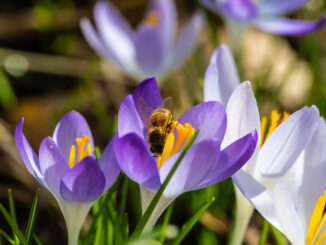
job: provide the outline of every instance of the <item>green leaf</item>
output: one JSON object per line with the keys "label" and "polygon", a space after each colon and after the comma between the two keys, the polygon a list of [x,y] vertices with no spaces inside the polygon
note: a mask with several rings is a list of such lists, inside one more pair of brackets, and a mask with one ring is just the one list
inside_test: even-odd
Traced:
{"label": "green leaf", "polygon": [[[15,223],[17,223],[17,220],[15,208],[14,200],[13,196],[12,191],[11,189],[8,189],[8,197],[9,211],[11,216]],[[19,240],[17,236],[13,230],[12,231],[13,238],[16,244]]]}
{"label": "green leaf", "polygon": [[0,72],[0,101],[4,108],[7,109],[8,109],[15,104],[17,100],[16,99],[15,95],[9,81],[6,76],[4,72],[1,69]]}
{"label": "green leaf", "polygon": [[152,213],[163,193],[168,184],[181,162],[184,157],[188,151],[189,149],[195,141],[198,135],[199,131],[197,130],[193,136],[189,141],[189,142],[181,153],[175,164],[173,166],[160,188],[155,195],[153,199],[146,210],[144,214],[141,218],[134,231],[132,235],[131,236],[131,240],[132,240],[138,237],[142,232],[146,224]]}
{"label": "green leaf", "polygon": [[2,204],[0,204],[0,212],[1,212],[8,223],[17,236],[20,242],[24,245],[28,245],[28,243],[21,231],[20,231],[18,226],[14,219],[10,216],[9,212],[6,210]]}
{"label": "green leaf", "polygon": [[171,204],[168,208],[164,217],[163,224],[162,223],[161,232],[160,241],[163,245],[165,238],[166,234],[166,230],[170,221],[174,205],[175,204]]}
{"label": "green leaf", "polygon": [[270,225],[271,231],[272,234],[274,239],[275,239],[277,245],[288,245],[288,242],[284,235],[277,229],[274,226]]}
{"label": "green leaf", "polygon": [[259,245],[265,245],[267,242],[268,235],[269,231],[270,223],[269,225],[268,221],[265,220],[264,222],[262,231],[260,237]]}
{"label": "green leaf", "polygon": [[172,241],[171,245],[175,245],[180,244],[180,243],[186,236],[197,222],[205,211],[208,209],[211,204],[215,201],[215,197],[212,197],[212,198],[206,201],[199,209],[183,226],[180,232],[173,242]]}
{"label": "green leaf", "polygon": [[43,245],[42,241],[38,238],[39,237],[34,234],[33,235],[34,240],[36,244],[37,245]]}
{"label": "green leaf", "polygon": [[[1,229],[0,230],[0,239],[2,235],[10,244],[15,244],[15,241],[5,232]],[[2,244],[1,241],[0,244]]]}
{"label": "green leaf", "polygon": [[27,228],[26,229],[25,236],[28,243],[30,243],[31,242],[35,224],[38,212],[39,196],[39,194],[40,190],[38,189],[33,200],[33,201],[29,217],[28,222]]}
{"label": "green leaf", "polygon": [[127,239],[129,234],[129,227],[128,216],[126,212],[122,217],[122,222],[121,226],[122,232],[121,231],[122,237],[122,239],[124,243]]}

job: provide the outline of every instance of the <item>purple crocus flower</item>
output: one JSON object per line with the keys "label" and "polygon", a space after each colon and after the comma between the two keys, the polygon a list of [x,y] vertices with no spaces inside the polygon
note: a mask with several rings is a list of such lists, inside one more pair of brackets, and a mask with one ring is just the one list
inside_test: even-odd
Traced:
{"label": "purple crocus flower", "polygon": [[99,54],[114,64],[128,75],[138,80],[142,80],[146,77],[153,76],[161,77],[184,62],[195,46],[200,30],[203,24],[203,18],[200,13],[195,13],[190,20],[177,36],[177,28],[178,24],[174,0],[152,0],[145,15],[145,18],[134,31],[126,20],[112,4],[100,0],[95,6],[94,11],[95,22],[97,30],[95,30],[93,26],[87,18],[81,19],[81,29],[86,39],[92,48]]}
{"label": "purple crocus flower", "polygon": [[282,16],[284,16],[306,4],[310,0],[262,0],[258,1],[250,0],[201,0],[201,2],[211,10],[219,14],[224,17],[231,29],[231,32],[236,32],[249,26],[253,26],[264,31],[280,35],[293,36],[305,35],[314,31],[322,27],[326,22],[326,15],[325,13],[319,21],[308,21],[289,19]]}
{"label": "purple crocus flower", "polygon": [[198,136],[179,166],[165,190],[148,223],[146,229],[151,228],[168,205],[182,193],[207,187],[227,179],[243,166],[251,156],[255,149],[257,141],[257,134],[255,130],[245,136],[234,141],[224,149],[220,147],[226,130],[227,120],[224,106],[217,101],[206,102],[195,106],[185,113],[176,121],[172,121],[174,128],[168,135],[164,147],[163,152],[159,157],[155,157],[150,151],[150,146],[148,142],[148,118],[154,110],[161,107],[163,102],[155,78],[148,78],[141,83],[132,94],[127,96],[121,105],[118,116],[118,133],[119,137],[114,144],[117,160],[124,173],[131,179],[140,184],[143,213],[145,211],[156,192],[163,182],[182,151],[183,147],[196,130],[200,130]]}
{"label": "purple crocus flower", "polygon": [[38,181],[42,185],[51,192],[57,201],[60,207],[66,222],[68,233],[69,245],[76,245],[80,229],[94,201],[98,198],[114,183],[120,172],[115,156],[112,151],[113,141],[105,148],[101,158],[97,160],[94,155],[94,143],[90,129],[84,117],[77,112],[71,111],[64,116],[56,126],[53,136],[44,138],[40,146],[38,157],[30,145],[23,132],[23,125],[24,119],[21,119],[17,125],[15,133],[15,139],[18,151],[27,169]]}

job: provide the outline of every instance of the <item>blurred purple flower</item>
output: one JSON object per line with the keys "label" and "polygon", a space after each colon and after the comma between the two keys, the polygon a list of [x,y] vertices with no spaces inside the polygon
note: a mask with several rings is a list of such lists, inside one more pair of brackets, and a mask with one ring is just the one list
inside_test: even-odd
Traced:
{"label": "blurred purple flower", "polygon": [[64,116],[56,126],[53,136],[44,138],[40,146],[38,157],[22,131],[24,118],[20,120],[16,128],[15,135],[15,139],[18,151],[28,171],[47,189],[51,192],[56,199],[61,209],[67,225],[69,240],[69,245],[73,245],[77,244],[79,231],[94,201],[98,198],[114,183],[120,172],[120,170],[112,150],[112,141],[105,149],[102,156],[98,161],[93,154],[94,144],[90,129],[84,117],[77,112],[71,111]]}
{"label": "blurred purple flower", "polygon": [[[155,78],[150,78],[143,81],[136,89],[133,94],[126,97],[120,108],[118,116],[118,133],[119,137],[114,144],[117,160],[124,173],[131,179],[140,184],[142,199],[142,210],[145,211],[156,192],[163,182],[182,151],[183,147],[197,129],[199,134],[195,142],[189,150],[166,188],[160,201],[155,209],[146,227],[151,228],[167,206],[178,196],[182,193],[207,187],[227,179],[243,166],[255,150],[257,141],[257,134],[255,130],[231,143],[228,147],[221,149],[221,144],[226,130],[227,120],[224,106],[220,103],[213,101],[200,104],[193,107],[173,123],[177,124],[167,138],[162,155],[157,158],[152,155],[147,138],[147,127],[149,116],[153,110],[161,107],[163,102]],[[146,103],[149,109],[143,109],[143,103]]]}
{"label": "blurred purple flower", "polygon": [[113,63],[128,75],[138,80],[142,80],[146,77],[151,76],[155,76],[159,77],[163,76],[183,63],[193,49],[198,38],[200,30],[203,24],[203,18],[201,14],[195,13],[191,19],[177,36],[177,28],[178,24],[174,0],[152,0],[143,20],[136,30],[133,30],[126,20],[112,4],[100,0],[95,6],[94,11],[95,22],[97,31],[86,17],[81,20],[81,29],[87,41],[97,53]]}
{"label": "blurred purple flower", "polygon": [[248,0],[201,0],[202,3],[211,10],[219,14],[224,17],[231,28],[231,31],[238,32],[240,30],[249,26],[253,26],[264,31],[280,35],[297,36],[308,34],[322,27],[326,22],[326,15],[325,13],[319,21],[307,21],[290,19],[283,17],[285,15],[305,5],[309,0],[263,0],[258,1]]}

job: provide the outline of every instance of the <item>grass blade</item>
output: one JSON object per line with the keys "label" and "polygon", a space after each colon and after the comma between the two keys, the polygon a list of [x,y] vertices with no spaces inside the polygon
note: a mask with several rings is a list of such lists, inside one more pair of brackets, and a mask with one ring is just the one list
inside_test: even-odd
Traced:
{"label": "grass blade", "polygon": [[[15,244],[15,241],[6,233],[1,229],[0,230],[0,238],[1,240],[1,236],[5,238],[10,244]],[[0,244],[2,244],[1,242]]]}
{"label": "grass blade", "polygon": [[17,224],[10,215],[8,211],[6,210],[2,204],[0,204],[0,212],[1,212],[8,223],[17,236],[20,242],[24,245],[28,245],[28,243],[23,234],[19,229],[18,225]]}
{"label": "grass blade", "polygon": [[277,245],[286,245],[288,244],[287,240],[283,234],[277,229],[274,226],[270,225],[271,232],[275,241]]}
{"label": "grass blade", "polygon": [[[12,218],[17,225],[17,219],[16,215],[15,206],[12,190],[10,189],[8,189],[8,197],[9,211]],[[19,240],[17,236],[13,230],[12,231],[12,235],[15,242],[16,243],[18,243]]]}
{"label": "grass blade", "polygon": [[197,130],[191,139],[190,139],[188,144],[187,144],[182,152],[166,178],[160,188],[155,195],[153,199],[146,210],[144,214],[141,218],[134,231],[132,235],[131,236],[131,240],[135,239],[140,236],[144,228],[152,213],[163,193],[168,184],[181,162],[184,157],[192,145],[195,141],[198,135],[199,131]]}
{"label": "grass blade", "polygon": [[215,197],[212,197],[212,198],[206,201],[198,210],[183,226],[180,233],[178,235],[175,239],[171,244],[171,245],[175,245],[180,244],[180,243],[190,231],[200,218],[204,212],[208,209],[211,204],[215,201]]}
{"label": "grass blade", "polygon": [[9,109],[15,104],[17,100],[15,96],[14,92],[10,84],[10,83],[5,74],[1,69],[0,71],[0,88],[1,86],[0,93],[0,102],[3,106],[5,109]]}
{"label": "grass blade", "polygon": [[163,244],[164,240],[165,240],[166,232],[167,227],[170,221],[174,205],[172,203],[168,208],[164,217],[164,218],[161,230],[160,242]]}
{"label": "grass blade", "polygon": [[263,224],[262,232],[261,233],[260,238],[259,245],[264,245],[268,242],[267,241],[269,230],[270,224],[268,223],[269,222],[265,220]]}
{"label": "grass blade", "polygon": [[33,200],[33,201],[29,217],[28,222],[28,223],[25,234],[26,239],[28,243],[30,243],[33,237],[32,236],[36,220],[38,212],[39,196],[39,192],[40,190],[38,189]]}

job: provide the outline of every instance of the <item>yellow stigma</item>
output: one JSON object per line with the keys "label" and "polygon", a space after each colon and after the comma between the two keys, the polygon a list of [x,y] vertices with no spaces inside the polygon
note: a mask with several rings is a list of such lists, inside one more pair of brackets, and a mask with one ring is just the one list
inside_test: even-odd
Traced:
{"label": "yellow stigma", "polygon": [[262,147],[262,146],[266,140],[277,127],[288,118],[290,114],[286,112],[280,113],[276,110],[271,111],[270,122],[268,130],[266,130],[267,128],[267,117],[265,116],[264,115],[261,119],[260,127],[261,133],[260,147]]}
{"label": "yellow stigma", "polygon": [[194,135],[195,131],[191,124],[187,123],[183,125],[174,121],[173,122],[173,128],[177,129],[176,130],[176,138],[172,131],[168,136],[166,140],[162,154],[158,157],[157,164],[158,168],[161,168],[165,161],[175,154],[181,149],[183,149],[189,140]]}
{"label": "yellow stigma", "polygon": [[326,218],[325,212],[326,196],[326,190],[323,195],[319,197],[313,212],[311,216],[308,230],[306,238],[306,241],[307,245],[318,245],[325,244],[323,243],[326,238],[326,231],[322,232],[322,234],[318,235],[325,224]]}
{"label": "yellow stigma", "polygon": [[148,26],[153,27],[157,26],[159,22],[159,16],[157,11],[152,10],[152,11],[149,12],[145,20],[145,22]]}
{"label": "yellow stigma", "polygon": [[[89,145],[90,138],[86,135],[85,135],[81,138],[76,138],[77,150],[77,162],[79,162],[84,158],[91,155],[92,151],[92,147],[90,143]],[[72,168],[75,166],[76,162],[76,146],[74,145],[72,145],[70,149],[69,162],[69,167]],[[85,150],[85,148],[86,144],[87,146]]]}

